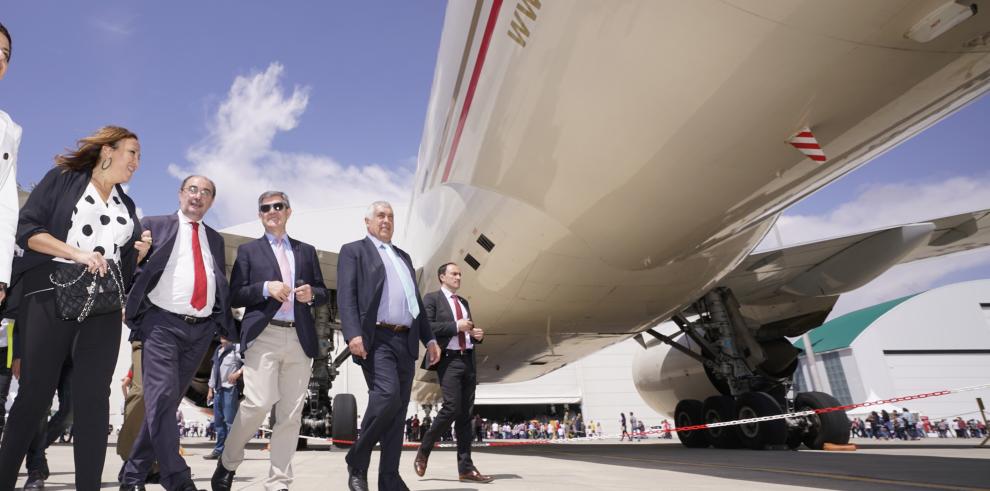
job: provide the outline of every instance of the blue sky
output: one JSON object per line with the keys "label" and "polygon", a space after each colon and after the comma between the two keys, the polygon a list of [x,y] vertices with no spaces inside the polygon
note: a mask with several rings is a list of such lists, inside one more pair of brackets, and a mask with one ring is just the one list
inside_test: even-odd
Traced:
{"label": "blue sky", "polygon": [[[52,156],[102,124],[123,124],[140,135],[143,149],[142,166],[129,188],[145,215],[174,211],[179,175],[223,169],[218,201],[207,220],[222,227],[254,218],[250,199],[223,199],[232,195],[255,196],[270,183],[321,199],[293,203],[296,209],[366,204],[370,191],[398,199],[406,194],[420,140],[446,4],[438,1],[396,2],[306,2],[276,3],[255,1],[167,2],[104,1],[99,3],[74,1],[58,2],[7,2],[0,17],[14,37],[12,64],[0,87],[0,106],[25,128],[19,155],[19,183],[30,187],[52,166]],[[794,206],[779,227],[785,244],[976,209],[990,208],[990,153],[986,149],[990,126],[990,97],[985,97],[946,120]],[[855,297],[866,304],[948,282],[990,276],[990,255],[985,252],[963,258],[932,261],[910,267],[873,286],[875,292]],[[257,144],[245,145],[231,134],[254,136]],[[337,185],[323,192],[327,182]]]}
{"label": "blue sky", "polygon": [[264,70],[276,60],[284,66],[282,84],[310,86],[306,115],[293,130],[280,133],[276,143],[281,151],[327,155],[348,164],[412,165],[410,160],[416,155],[427,105],[445,6],[443,2],[301,2],[288,4],[230,1],[192,2],[69,2],[5,2],[1,19],[14,36],[12,66],[0,89],[0,104],[25,129],[19,156],[19,182],[26,185],[37,181],[52,164],[52,156],[101,125],[112,123],[130,128],[142,138],[142,167],[132,182],[131,191],[146,214],[164,213],[175,208],[177,182],[167,171],[168,163],[187,164],[186,150],[203,139],[208,123],[237,76]]}

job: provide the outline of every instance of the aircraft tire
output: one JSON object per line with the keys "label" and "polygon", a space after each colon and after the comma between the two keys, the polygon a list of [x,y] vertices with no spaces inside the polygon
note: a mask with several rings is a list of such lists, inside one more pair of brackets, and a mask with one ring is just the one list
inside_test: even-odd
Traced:
{"label": "aircraft tire", "polygon": [[334,396],[332,404],[332,419],[331,434],[334,441],[334,445],[340,448],[344,448],[348,447],[352,444],[344,442],[354,442],[357,438],[357,407],[354,395],[346,393],[342,393]]}
{"label": "aircraft tire", "polygon": [[[851,423],[844,411],[835,411],[807,417],[809,424],[808,429],[803,436],[802,441],[809,449],[822,450],[825,443],[841,444],[848,444],[850,436],[850,429]],[[820,392],[804,392],[798,394],[795,400],[795,411],[801,411],[833,407],[841,405],[832,395]]]}
{"label": "aircraft tire", "polygon": [[[718,395],[707,398],[703,404],[704,423],[708,424],[734,420],[737,413],[735,397],[727,395]],[[734,426],[707,428],[708,438],[714,448],[733,449],[743,447],[739,434],[738,427]]]}
{"label": "aircraft tire", "polygon": [[[677,405],[675,409],[675,422],[677,427],[683,427],[696,425],[704,423],[703,402],[696,400],[681,400]],[[677,435],[683,445],[689,448],[707,448],[710,444],[707,432],[704,430],[694,430],[692,431],[678,431]]]}
{"label": "aircraft tire", "polygon": [[[748,448],[755,450],[761,450],[786,444],[788,433],[787,424],[783,419],[746,424],[738,426],[742,443]],[[739,395],[736,406],[738,419],[744,419],[781,414],[783,412],[779,403],[771,396],[763,392],[749,392]]]}

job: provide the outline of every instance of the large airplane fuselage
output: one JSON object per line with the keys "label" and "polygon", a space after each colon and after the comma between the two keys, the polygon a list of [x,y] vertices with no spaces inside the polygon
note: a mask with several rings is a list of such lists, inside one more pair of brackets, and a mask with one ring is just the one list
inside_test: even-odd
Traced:
{"label": "large airplane fuselage", "polygon": [[[464,274],[461,291],[471,302],[476,322],[488,332],[478,369],[481,382],[516,381],[536,377],[662,321],[700,297],[752,251],[784,208],[945,116],[986,91],[990,73],[990,17],[976,15],[927,44],[907,39],[903,34],[939,2],[870,1],[716,2],[479,0],[449,3],[408,216],[398,218],[398,240],[422,269],[420,284],[424,291],[437,289],[436,268],[449,261],[458,261]],[[824,164],[806,158],[786,141],[804,127],[811,128],[829,158]]]}

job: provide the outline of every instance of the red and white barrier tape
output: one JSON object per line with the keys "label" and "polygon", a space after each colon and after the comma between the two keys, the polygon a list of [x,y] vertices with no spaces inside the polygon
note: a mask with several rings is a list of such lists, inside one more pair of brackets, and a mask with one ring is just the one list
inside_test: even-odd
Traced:
{"label": "red and white barrier tape", "polygon": [[[643,437],[651,434],[670,433],[681,431],[690,431],[763,422],[784,419],[792,419],[833,412],[853,409],[943,396],[956,393],[960,393],[985,389],[990,389],[990,384],[978,385],[954,389],[937,391],[853,404],[774,415],[721,422],[701,424],[675,428],[654,430],[627,433],[632,437]],[[474,446],[495,447],[501,447],[531,445],[540,445],[558,443],[570,443],[579,441],[600,440],[621,438],[621,436],[602,436],[579,437],[553,440],[548,439],[509,441],[488,441]],[[300,435],[300,438],[346,445],[353,444],[355,441],[316,437],[311,437]],[[418,448],[420,444],[413,442],[403,443],[403,448]],[[439,448],[455,447],[457,443],[439,443],[435,446]],[[262,431],[270,432],[269,428],[261,428]]]}

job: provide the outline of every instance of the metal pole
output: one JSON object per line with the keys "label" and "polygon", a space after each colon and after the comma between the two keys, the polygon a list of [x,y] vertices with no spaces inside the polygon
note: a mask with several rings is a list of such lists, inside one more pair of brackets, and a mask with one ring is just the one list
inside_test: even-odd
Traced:
{"label": "metal pole", "polygon": [[804,345],[807,365],[809,370],[809,380],[812,391],[824,391],[824,387],[819,376],[816,358],[811,342],[810,337],[806,331],[802,336],[802,341]]}

